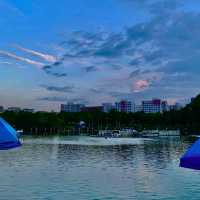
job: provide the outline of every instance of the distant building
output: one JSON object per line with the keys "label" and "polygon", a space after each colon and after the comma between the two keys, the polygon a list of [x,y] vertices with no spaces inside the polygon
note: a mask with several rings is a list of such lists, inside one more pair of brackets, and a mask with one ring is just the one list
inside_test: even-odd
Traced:
{"label": "distant building", "polygon": [[169,110],[176,110],[177,111],[182,109],[182,105],[179,103],[177,103],[173,105],[169,105]]}
{"label": "distant building", "polygon": [[142,105],[135,105],[135,112],[142,112],[143,110],[143,109]]}
{"label": "distant building", "polygon": [[75,112],[73,113],[77,112],[81,112],[81,109],[85,107],[85,105],[83,104],[76,104],[72,103],[68,103],[66,104],[61,104],[61,112]]}
{"label": "distant building", "polygon": [[103,112],[108,113],[109,112],[114,108],[112,103],[103,103],[102,106],[103,110],[102,108]]}
{"label": "distant building", "polygon": [[7,111],[12,112],[20,112],[21,110],[21,108],[17,107],[9,107],[8,106]]}
{"label": "distant building", "polygon": [[116,111],[120,112],[124,112],[128,113],[135,112],[135,105],[134,103],[130,101],[123,100],[119,102],[117,102],[115,103],[115,107]]}
{"label": "distant building", "polygon": [[162,112],[166,112],[169,111],[169,106],[167,102],[168,101],[162,101],[161,104],[162,108]]}
{"label": "distant building", "polygon": [[25,108],[21,111],[26,112],[33,113],[34,111],[34,109],[26,108]]}
{"label": "distant building", "polygon": [[142,109],[144,113],[159,113],[163,112],[162,101],[159,99],[152,99],[154,100],[143,101],[142,104]]}
{"label": "distant building", "polygon": [[2,106],[0,106],[0,113],[4,112],[4,107]]}
{"label": "distant building", "polygon": [[103,107],[101,106],[86,106],[88,107],[83,107],[81,108],[81,112],[102,112],[103,111]]}

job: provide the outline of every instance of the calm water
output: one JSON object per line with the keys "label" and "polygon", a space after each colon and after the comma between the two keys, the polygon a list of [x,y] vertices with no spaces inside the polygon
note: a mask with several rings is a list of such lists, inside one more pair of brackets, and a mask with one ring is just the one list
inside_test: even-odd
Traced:
{"label": "calm water", "polygon": [[145,200],[167,199],[196,200],[200,200],[200,172],[196,171],[178,168],[179,158],[185,150],[191,143],[177,139],[158,139],[154,140],[132,139],[107,139],[101,138],[75,137],[33,138],[23,138],[24,145],[21,148],[9,151],[0,151],[0,199],[5,200],[15,199],[16,200],[37,200],[41,199],[52,200],[56,199],[61,200],[113,200],[126,200],[130,199]]}

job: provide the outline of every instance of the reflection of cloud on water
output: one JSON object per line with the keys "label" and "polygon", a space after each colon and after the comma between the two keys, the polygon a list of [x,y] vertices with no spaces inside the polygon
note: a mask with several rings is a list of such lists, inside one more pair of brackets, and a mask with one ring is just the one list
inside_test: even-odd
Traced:
{"label": "reflection of cloud on water", "polygon": [[151,141],[151,139],[135,138],[110,138],[106,139],[104,138],[86,137],[54,137],[52,138],[43,138],[25,139],[23,140],[24,144],[43,144],[62,145],[75,145],[100,146],[107,146],[112,145],[110,146],[119,145],[139,145],[144,144],[145,141]]}

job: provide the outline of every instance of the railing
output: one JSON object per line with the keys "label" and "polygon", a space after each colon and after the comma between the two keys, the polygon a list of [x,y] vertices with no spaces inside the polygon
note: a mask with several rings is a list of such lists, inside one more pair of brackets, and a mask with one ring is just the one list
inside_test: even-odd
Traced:
{"label": "railing", "polygon": [[98,134],[98,130],[93,128],[45,128],[39,127],[41,128],[24,128],[23,130],[23,134],[40,135],[53,135],[57,134],[64,135],[79,135],[83,134],[88,135],[96,135]]}
{"label": "railing", "polygon": [[[106,130],[91,128],[45,128],[39,127],[41,128],[24,128],[23,130],[23,134],[40,135],[54,135],[58,134],[63,135],[88,135],[92,136],[103,135],[104,132],[110,132],[108,131],[110,130]],[[146,130],[142,132],[138,132],[136,135],[135,133],[132,135],[139,136],[146,136],[150,135],[155,136],[155,135],[160,136],[178,136],[180,135],[180,131],[178,130]],[[111,130],[110,131],[111,132],[115,131],[113,130],[115,129]]]}

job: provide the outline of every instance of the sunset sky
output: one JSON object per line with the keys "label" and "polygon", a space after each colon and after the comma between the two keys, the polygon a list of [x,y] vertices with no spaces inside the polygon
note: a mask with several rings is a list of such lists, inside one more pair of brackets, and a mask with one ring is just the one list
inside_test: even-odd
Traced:
{"label": "sunset sky", "polygon": [[98,105],[104,102],[114,102],[121,99],[127,99],[139,103],[142,99],[160,98],[165,99],[172,103],[177,102],[186,102],[192,97],[200,93],[200,0],[85,0],[0,0],[0,105],[6,106],[14,106],[34,108],[38,110],[58,110],[60,104],[69,101],[91,105]]}

